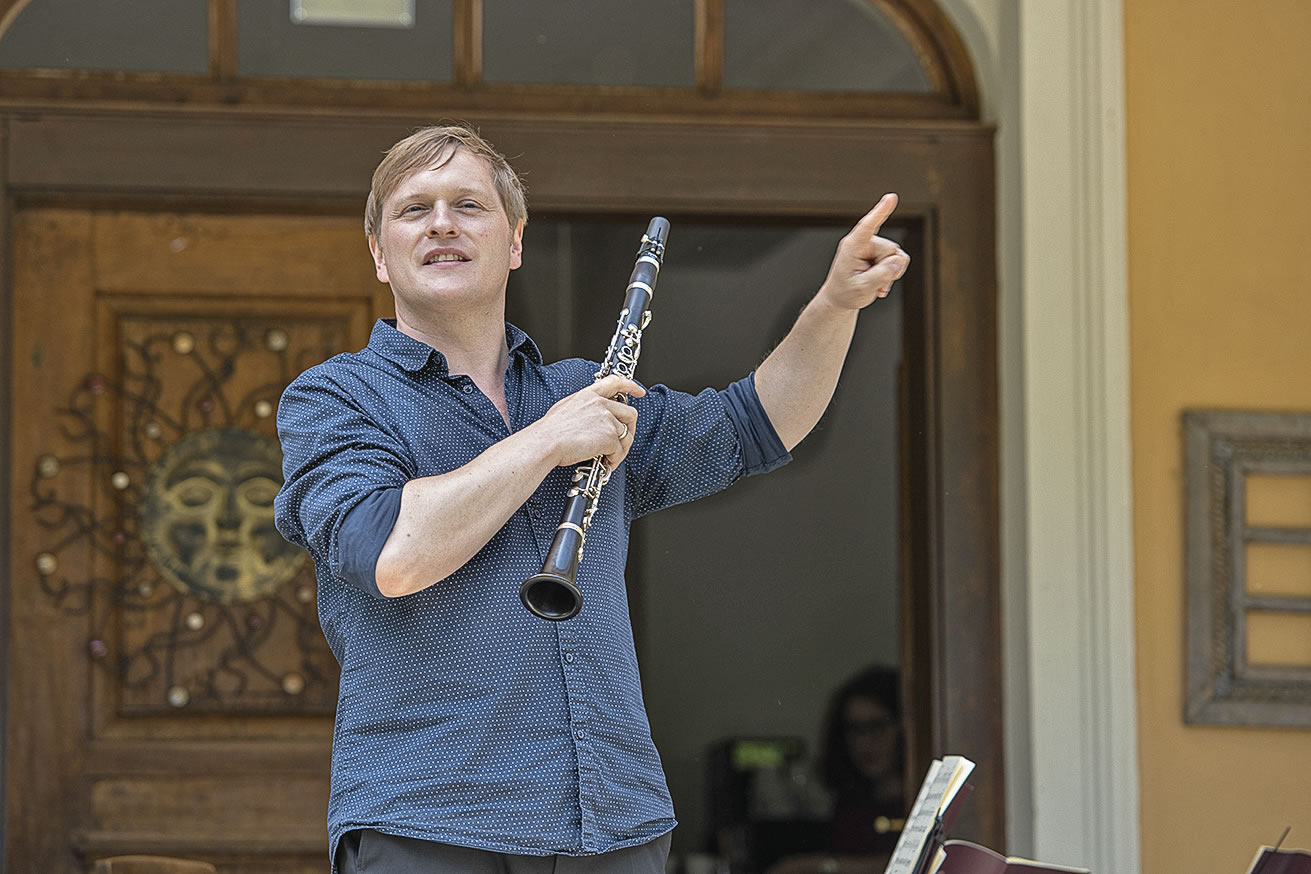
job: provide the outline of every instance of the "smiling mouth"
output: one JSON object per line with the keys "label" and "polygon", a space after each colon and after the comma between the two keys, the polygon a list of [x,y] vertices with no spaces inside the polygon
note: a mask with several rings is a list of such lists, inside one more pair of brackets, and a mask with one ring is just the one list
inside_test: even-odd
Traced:
{"label": "smiling mouth", "polygon": [[467,262],[468,259],[458,255],[452,254],[442,254],[431,257],[424,262],[425,266],[433,264],[446,263],[460,263]]}

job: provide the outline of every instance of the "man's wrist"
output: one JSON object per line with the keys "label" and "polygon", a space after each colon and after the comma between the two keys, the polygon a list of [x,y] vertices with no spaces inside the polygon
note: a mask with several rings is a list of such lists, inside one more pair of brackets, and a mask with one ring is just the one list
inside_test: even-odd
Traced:
{"label": "man's wrist", "polygon": [[839,318],[846,317],[855,318],[863,307],[859,306],[851,306],[844,302],[840,293],[832,289],[827,282],[822,285],[812,299],[810,305],[818,310],[819,315]]}

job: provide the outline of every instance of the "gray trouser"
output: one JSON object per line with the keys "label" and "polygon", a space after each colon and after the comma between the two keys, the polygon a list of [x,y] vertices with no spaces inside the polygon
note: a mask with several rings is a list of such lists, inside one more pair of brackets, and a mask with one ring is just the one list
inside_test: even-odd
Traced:
{"label": "gray trouser", "polygon": [[533,856],[498,853],[390,835],[365,828],[349,832],[339,840],[336,862],[340,874],[663,874],[670,847],[671,835],[666,834],[640,846],[592,856]]}

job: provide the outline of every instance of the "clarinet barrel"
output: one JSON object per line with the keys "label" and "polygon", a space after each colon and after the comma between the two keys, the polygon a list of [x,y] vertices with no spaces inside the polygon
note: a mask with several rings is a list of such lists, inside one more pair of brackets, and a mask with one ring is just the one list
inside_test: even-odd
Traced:
{"label": "clarinet barrel", "polygon": [[[599,455],[576,467],[563,514],[540,573],[531,576],[521,585],[520,596],[525,608],[540,618],[556,621],[567,620],[578,613],[582,605],[582,596],[576,580],[587,531],[598,504],[601,490],[612,474]],[[638,252],[615,333],[595,377],[597,381],[614,373],[632,380],[640,351],[642,333],[650,319],[649,307],[658,276],[669,228],[669,222],[660,216],[651,220]],[[620,394],[615,399],[627,401],[627,395]]]}

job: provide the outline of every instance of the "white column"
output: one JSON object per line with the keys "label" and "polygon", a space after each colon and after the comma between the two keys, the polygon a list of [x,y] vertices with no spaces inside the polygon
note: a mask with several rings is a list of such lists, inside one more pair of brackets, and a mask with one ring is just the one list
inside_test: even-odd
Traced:
{"label": "white column", "polygon": [[1134,640],[1128,354],[1122,0],[1020,0],[1018,139],[1022,212],[1020,269],[1023,369],[1023,408],[1024,471],[1024,571],[1027,578],[1027,665],[1009,666],[1007,676],[1027,676],[1030,797],[1034,854],[1045,861],[1088,866],[1100,874],[1136,874],[1140,870]]}

